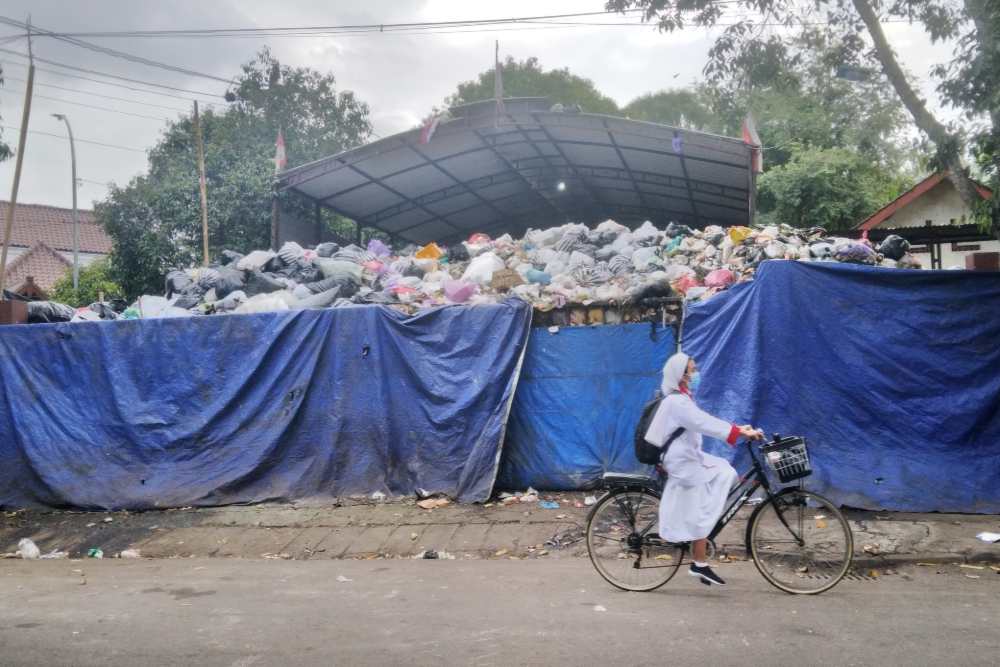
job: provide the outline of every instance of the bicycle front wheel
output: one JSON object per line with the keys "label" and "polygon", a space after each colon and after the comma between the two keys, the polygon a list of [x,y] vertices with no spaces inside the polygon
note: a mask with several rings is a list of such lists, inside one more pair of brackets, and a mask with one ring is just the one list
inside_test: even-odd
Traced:
{"label": "bicycle front wheel", "polygon": [[667,583],[676,573],[681,564],[684,551],[682,546],[664,542],[658,535],[658,496],[649,491],[623,490],[608,493],[596,505],[589,519],[586,534],[589,557],[597,572],[608,582],[621,589],[631,591],[651,591]]}
{"label": "bicycle front wheel", "polygon": [[799,489],[788,489],[775,496],[759,507],[751,518],[748,528],[748,540],[752,558],[760,573],[773,585],[786,592],[794,594],[817,594],[828,590],[840,582],[850,567],[853,556],[853,537],[848,523],[840,511],[828,500],[817,494]]}

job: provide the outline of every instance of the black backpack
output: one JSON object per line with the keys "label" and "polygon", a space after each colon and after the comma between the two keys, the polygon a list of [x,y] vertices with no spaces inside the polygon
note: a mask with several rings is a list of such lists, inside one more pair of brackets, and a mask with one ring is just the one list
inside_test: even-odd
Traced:
{"label": "black backpack", "polygon": [[659,406],[664,397],[658,390],[654,396],[643,408],[634,436],[635,454],[640,463],[648,465],[655,465],[659,463],[662,455],[668,449],[672,442],[684,432],[684,427],[678,427],[670,436],[662,448],[658,447],[647,442],[645,438],[647,432]]}

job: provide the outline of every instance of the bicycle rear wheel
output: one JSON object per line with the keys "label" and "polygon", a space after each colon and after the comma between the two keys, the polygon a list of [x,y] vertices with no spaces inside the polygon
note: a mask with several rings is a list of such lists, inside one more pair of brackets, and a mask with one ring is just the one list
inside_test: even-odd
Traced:
{"label": "bicycle rear wheel", "polygon": [[681,564],[684,551],[682,546],[664,542],[658,535],[658,512],[659,496],[649,491],[624,490],[607,493],[596,505],[589,518],[586,534],[589,557],[600,575],[611,584],[621,589],[631,591],[651,591],[667,583],[676,573]]}
{"label": "bicycle rear wheel", "polygon": [[794,594],[819,594],[835,586],[847,573],[853,559],[853,538],[848,522],[837,508],[828,500],[817,494],[799,489],[787,489],[770,499],[755,511],[748,526],[748,539],[751,556],[760,573],[773,585],[786,592]]}

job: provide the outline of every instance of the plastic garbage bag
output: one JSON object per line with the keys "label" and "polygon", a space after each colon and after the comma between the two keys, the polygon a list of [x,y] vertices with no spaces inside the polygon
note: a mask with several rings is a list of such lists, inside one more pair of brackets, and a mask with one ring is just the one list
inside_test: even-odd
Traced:
{"label": "plastic garbage bag", "polygon": [[534,284],[546,285],[550,284],[552,280],[552,276],[546,272],[531,268],[525,272],[525,277],[528,282]]}
{"label": "plastic garbage bag", "polygon": [[900,236],[892,234],[886,237],[878,247],[878,252],[890,259],[898,261],[909,251],[910,243]]}
{"label": "plastic garbage bag", "polygon": [[173,269],[167,273],[165,280],[165,295],[168,299],[175,294],[180,293],[195,283],[185,270]]}
{"label": "plastic garbage bag", "polygon": [[814,243],[809,246],[811,254],[814,258],[824,260],[832,258],[833,252],[833,245],[827,242],[817,242],[819,243]]}
{"label": "plastic garbage bag", "polygon": [[335,278],[341,281],[349,281],[361,285],[363,269],[359,263],[340,259],[328,258],[317,258],[314,263],[326,278]]}
{"label": "plastic garbage bag", "polygon": [[636,271],[647,271],[652,269],[661,265],[661,261],[658,255],[658,248],[654,247],[644,247],[636,250],[632,256],[632,262]]}
{"label": "plastic garbage bag", "polygon": [[315,248],[315,252],[318,257],[324,258],[328,258],[334,255],[340,248],[339,244],[329,242],[319,244]]}
{"label": "plastic garbage bag", "polygon": [[217,270],[218,276],[214,287],[216,294],[219,298],[223,298],[230,293],[234,291],[243,290],[245,286],[245,276],[244,272],[228,266],[224,266]]}
{"label": "plastic garbage bag", "polygon": [[853,241],[845,241],[835,246],[833,253],[834,259],[841,262],[868,264],[876,264],[876,253],[872,248],[865,244]]}
{"label": "plastic garbage bag", "polygon": [[727,287],[735,282],[735,276],[731,270],[722,268],[724,269],[717,269],[709,273],[705,278],[704,283],[707,287],[722,288]]}
{"label": "plastic garbage bag", "polygon": [[290,309],[289,300],[281,296],[281,292],[273,293],[262,293],[251,297],[245,302],[237,307],[234,312],[238,314],[244,314],[282,311]]}
{"label": "plastic garbage bag", "polygon": [[29,560],[34,560],[39,559],[41,552],[37,545],[30,538],[21,538],[18,543],[18,548],[17,552],[22,559]]}
{"label": "plastic garbage bag", "polygon": [[491,251],[487,251],[473,259],[463,274],[461,280],[468,282],[472,282],[480,284],[485,284],[491,281],[494,272],[505,268],[504,262]]}
{"label": "plastic garbage bag", "polygon": [[292,293],[298,301],[292,307],[296,309],[308,309],[325,308],[331,306],[339,297],[340,289],[339,285],[331,289],[317,294],[310,294],[304,298],[299,297],[297,293]]}
{"label": "plastic garbage bag", "polygon": [[292,265],[304,256],[304,250],[301,245],[293,241],[288,241],[282,245],[277,254],[286,265]]}
{"label": "plastic garbage bag", "polygon": [[670,237],[683,236],[687,236],[693,233],[691,227],[673,222],[669,222],[665,229],[665,234]]}
{"label": "plastic garbage bag", "polygon": [[367,248],[368,252],[373,254],[376,258],[388,257],[392,254],[391,249],[379,239],[371,239],[368,244]]}
{"label": "plastic garbage bag", "polygon": [[275,253],[269,250],[256,250],[241,258],[236,264],[236,268],[245,271],[259,271],[263,269],[266,264],[276,257]]}
{"label": "plastic garbage bag", "polygon": [[270,274],[253,271],[248,274],[244,292],[251,298],[257,295],[279,291],[285,289],[286,285]]}
{"label": "plastic garbage bag", "polygon": [[222,266],[238,263],[238,261],[244,257],[244,254],[229,250],[222,250],[218,262]]}
{"label": "plastic garbage bag", "polygon": [[729,228],[728,235],[731,241],[735,245],[739,245],[745,240],[751,237],[753,230],[744,226],[734,226]]}
{"label": "plastic garbage bag", "polygon": [[67,305],[50,301],[36,301],[27,303],[28,319],[28,323],[38,323],[69,322],[73,317],[75,312],[73,308]]}
{"label": "plastic garbage bag", "polygon": [[469,300],[477,291],[477,284],[462,280],[458,281],[451,280],[444,283],[444,292],[447,299],[453,303],[463,303]]}
{"label": "plastic garbage bag", "polygon": [[142,319],[151,319],[177,317],[188,317],[192,314],[184,309],[178,308],[174,306],[173,301],[160,296],[150,295],[142,295],[132,307],[137,309]]}
{"label": "plastic garbage bag", "polygon": [[224,298],[219,300],[214,303],[214,307],[216,311],[223,312],[233,311],[240,305],[246,302],[248,298],[246,294],[241,290],[237,290],[230,293]]}
{"label": "plastic garbage bag", "polygon": [[568,266],[573,267],[582,265],[587,266],[591,266],[595,264],[595,260],[593,256],[579,250],[574,250],[570,255]]}

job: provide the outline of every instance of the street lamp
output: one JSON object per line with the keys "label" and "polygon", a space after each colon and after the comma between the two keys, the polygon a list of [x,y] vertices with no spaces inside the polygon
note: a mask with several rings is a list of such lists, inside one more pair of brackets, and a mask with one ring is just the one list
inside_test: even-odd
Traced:
{"label": "street lamp", "polygon": [[72,186],[73,226],[73,287],[74,291],[78,291],[79,269],[79,225],[77,205],[77,182],[76,169],[75,146],[71,126],[67,117],[63,114],[51,114],[55,119],[63,121],[66,125],[69,137],[71,152]]}

